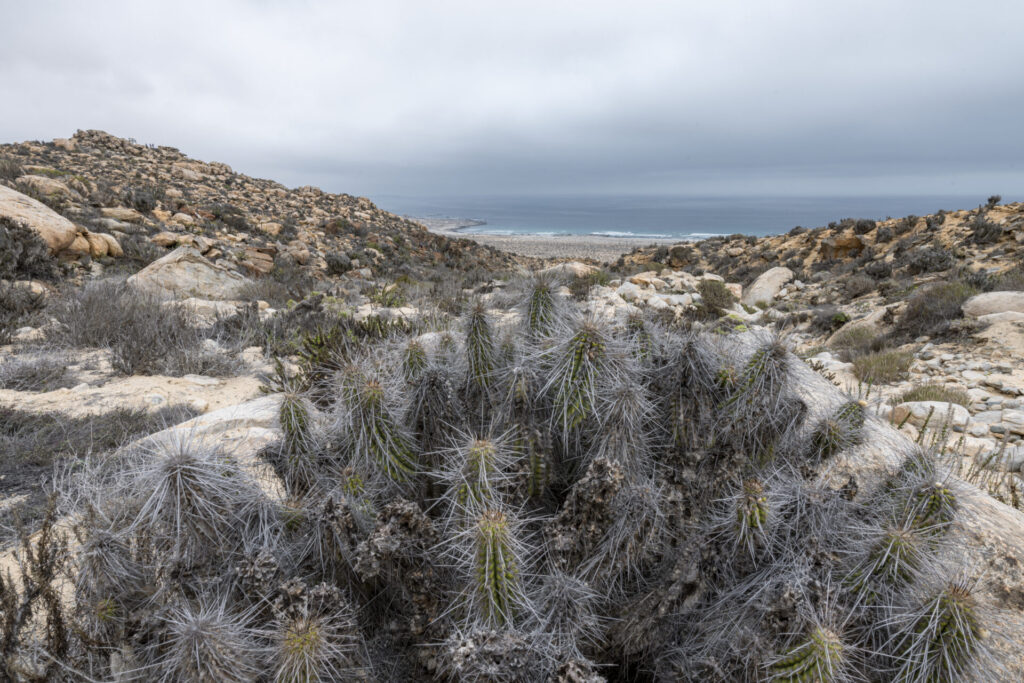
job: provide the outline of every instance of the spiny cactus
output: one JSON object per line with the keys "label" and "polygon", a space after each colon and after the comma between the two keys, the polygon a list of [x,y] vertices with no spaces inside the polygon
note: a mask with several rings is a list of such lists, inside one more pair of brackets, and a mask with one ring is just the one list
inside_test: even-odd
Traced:
{"label": "spiny cactus", "polygon": [[830,683],[847,680],[848,648],[838,633],[832,629],[818,625],[811,628],[804,638],[778,658],[770,667],[770,680],[805,683]]}
{"label": "spiny cactus", "polygon": [[407,342],[403,355],[402,361],[402,371],[407,381],[414,382],[420,375],[426,367],[428,362],[428,357],[426,351],[421,343],[414,339]]}
{"label": "spiny cactus", "polygon": [[965,680],[969,677],[978,661],[979,651],[983,649],[984,634],[979,619],[978,607],[974,598],[972,582],[962,579],[949,582],[924,601],[912,614],[916,616],[910,623],[910,627],[899,636],[895,648],[898,665],[895,675],[897,680],[930,682]]}
{"label": "spiny cactus", "polygon": [[475,575],[473,593],[478,617],[494,628],[513,622],[522,609],[524,601],[521,585],[520,555],[516,551],[516,541],[508,514],[497,508],[488,508],[481,511],[473,521],[474,567]]}
{"label": "spiny cactus", "polygon": [[608,337],[600,325],[592,320],[584,320],[575,326],[569,337],[550,351],[553,366],[545,389],[553,391],[554,417],[565,435],[581,426],[586,419],[594,416],[598,381],[607,377],[611,369],[608,357]]}
{"label": "spiny cactus", "polygon": [[328,681],[358,678],[363,671],[357,623],[350,607],[337,588],[323,583],[309,590],[300,582],[291,582],[282,587],[282,594],[275,603],[275,626],[272,638],[274,680],[283,683],[306,683],[314,681]]}
{"label": "spiny cactus", "polygon": [[370,469],[375,468],[395,482],[406,482],[416,473],[417,467],[409,437],[395,416],[384,383],[380,378],[366,375],[358,369],[348,368],[339,382],[340,395],[338,403],[340,407],[337,429],[341,437],[344,449],[352,461]]}
{"label": "spiny cactus", "polygon": [[749,479],[743,482],[741,494],[736,502],[736,516],[735,529],[737,545],[741,546],[749,553],[752,558],[756,556],[758,546],[762,546],[769,515],[769,502],[762,483],[755,479]]}
{"label": "spiny cactus", "polygon": [[246,616],[231,613],[222,601],[215,604],[184,604],[171,608],[164,620],[164,633],[144,650],[147,666],[158,673],[153,680],[176,681],[214,681],[241,682],[253,680],[259,674],[261,649],[254,635],[246,625]]}
{"label": "spiny cactus", "polygon": [[849,401],[844,404],[830,417],[821,420],[812,435],[812,447],[813,457],[819,460],[827,459],[845,449],[859,444],[865,419],[865,405],[858,401]]}
{"label": "spiny cactus", "polygon": [[556,300],[553,293],[553,283],[551,278],[540,275],[536,275],[530,282],[525,317],[527,329],[533,336],[541,336],[547,334],[551,331],[556,315]]}

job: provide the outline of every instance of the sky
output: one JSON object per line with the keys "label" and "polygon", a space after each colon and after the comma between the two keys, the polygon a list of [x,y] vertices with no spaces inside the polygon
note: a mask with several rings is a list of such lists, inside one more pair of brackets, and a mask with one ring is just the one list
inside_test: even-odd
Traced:
{"label": "sky", "polygon": [[861,0],[850,2],[790,0],[560,1],[415,0],[311,1],[0,0],[0,141],[47,140],[91,128],[148,143],[174,146],[196,159],[221,161],[246,174],[366,196],[448,196],[552,194],[721,195],[1024,194],[1024,3],[1019,0]]}

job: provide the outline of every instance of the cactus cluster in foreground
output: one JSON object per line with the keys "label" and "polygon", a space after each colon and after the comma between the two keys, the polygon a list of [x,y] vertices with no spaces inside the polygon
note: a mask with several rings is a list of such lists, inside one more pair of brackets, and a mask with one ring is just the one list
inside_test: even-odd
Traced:
{"label": "cactus cluster in foreground", "polygon": [[528,282],[519,316],[502,326],[479,304],[459,324],[420,335],[372,321],[373,334],[322,332],[281,399],[282,440],[262,454],[277,476],[260,480],[261,467],[187,438],[134,450],[79,474],[73,487],[73,593],[60,640],[54,626],[22,631],[19,652],[8,654],[8,670],[124,680],[340,680],[593,681],[606,680],[941,681],[987,677],[985,618],[944,540],[959,511],[956,486],[922,448],[900,455],[882,484],[833,483],[831,468],[863,446],[868,410],[856,401],[810,404],[801,390],[799,362],[778,338],[724,335],[667,328],[636,316],[620,324],[588,318],[555,294],[550,281]]}

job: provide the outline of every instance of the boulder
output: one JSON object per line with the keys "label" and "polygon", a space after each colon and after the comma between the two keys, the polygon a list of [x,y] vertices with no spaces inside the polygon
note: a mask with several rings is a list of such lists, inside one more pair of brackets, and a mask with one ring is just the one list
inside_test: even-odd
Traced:
{"label": "boulder", "polygon": [[539,272],[543,275],[551,275],[563,277],[584,277],[598,270],[595,266],[576,261],[556,264]]}
{"label": "boulder", "polygon": [[970,420],[970,415],[966,407],[954,403],[935,401],[918,401],[901,403],[894,408],[892,418],[897,425],[905,421],[916,427],[921,428],[927,421],[929,429],[937,429],[947,422],[950,427],[960,426],[965,428]]}
{"label": "boulder", "polygon": [[78,228],[70,221],[38,201],[0,184],[0,215],[26,224],[40,236],[54,254],[71,246],[79,232]]}
{"label": "boulder", "polygon": [[1024,313],[1024,292],[1018,291],[995,291],[976,295],[966,300],[961,307],[965,316],[975,318],[995,314],[1011,312]]}
{"label": "boulder", "polygon": [[60,181],[46,176],[32,175],[27,175],[17,178],[17,184],[22,187],[28,188],[39,195],[48,196],[56,195],[60,196],[75,197],[79,194]]}
{"label": "boulder", "polygon": [[201,255],[196,249],[188,246],[182,246],[154,262],[128,279],[129,284],[140,289],[166,294],[189,296],[194,296],[205,299],[235,299],[239,289],[250,281],[237,273],[217,264],[212,263]]}
{"label": "boulder", "polygon": [[785,267],[774,267],[761,274],[743,294],[742,303],[752,307],[760,303],[772,304],[775,297],[783,287],[787,283],[793,279],[794,275],[793,271]]}
{"label": "boulder", "polygon": [[865,245],[861,238],[855,235],[844,235],[827,238],[821,241],[819,249],[822,259],[827,260],[838,259],[857,256],[863,249]]}
{"label": "boulder", "polygon": [[143,215],[133,208],[123,207],[107,207],[101,209],[101,215],[105,217],[114,219],[120,221],[131,223],[141,222],[143,219]]}

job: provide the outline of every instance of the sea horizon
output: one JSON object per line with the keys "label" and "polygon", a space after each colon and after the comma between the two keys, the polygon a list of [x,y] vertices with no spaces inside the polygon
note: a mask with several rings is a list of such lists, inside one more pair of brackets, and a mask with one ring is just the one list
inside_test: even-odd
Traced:
{"label": "sea horizon", "polygon": [[[464,234],[503,236],[579,236],[663,240],[694,240],[721,235],[739,234],[761,236],[786,233],[795,227],[814,228],[850,217],[880,220],[911,215],[926,215],[941,210],[969,209],[986,202],[987,197],[970,194],[923,195],[827,196],[747,196],[725,197],[608,195],[420,197],[386,195],[376,198],[379,207],[411,219],[430,220],[434,227],[444,224],[447,230]],[[1004,203],[1015,199],[1003,197]]]}

